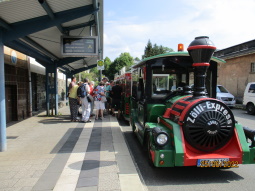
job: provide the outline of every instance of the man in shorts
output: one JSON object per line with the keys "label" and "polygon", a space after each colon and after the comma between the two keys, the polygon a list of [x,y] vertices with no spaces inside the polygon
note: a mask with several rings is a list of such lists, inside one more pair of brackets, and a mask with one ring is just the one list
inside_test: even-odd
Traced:
{"label": "man in shorts", "polygon": [[112,101],[112,116],[116,116],[115,115],[114,111],[117,110],[118,110],[118,114],[117,116],[119,119],[120,115],[120,108],[121,98],[122,92],[122,88],[119,84],[121,83],[118,81],[117,81],[115,86],[113,86],[111,91]]}

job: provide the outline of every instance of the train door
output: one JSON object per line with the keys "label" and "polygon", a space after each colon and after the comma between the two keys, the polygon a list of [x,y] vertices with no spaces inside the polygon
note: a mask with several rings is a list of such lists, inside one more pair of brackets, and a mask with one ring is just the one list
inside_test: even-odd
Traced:
{"label": "train door", "polygon": [[143,79],[139,79],[138,92],[138,104],[137,102],[138,106],[138,120],[142,126],[143,125],[144,125],[145,118],[144,113],[145,115],[145,102],[143,98],[144,96],[144,90]]}
{"label": "train door", "polygon": [[139,70],[139,79],[138,84],[137,97],[138,113],[138,119],[139,123],[143,126],[145,125],[146,116],[146,108],[145,91],[145,81],[146,77],[145,76],[145,72],[146,68],[144,66],[144,68]]}

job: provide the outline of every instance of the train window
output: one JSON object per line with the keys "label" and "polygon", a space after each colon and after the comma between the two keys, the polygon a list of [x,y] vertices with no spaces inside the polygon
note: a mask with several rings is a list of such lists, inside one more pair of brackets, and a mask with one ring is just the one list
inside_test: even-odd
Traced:
{"label": "train window", "polygon": [[163,74],[153,73],[152,76],[152,98],[164,98],[170,93],[173,88],[176,89],[175,87],[176,87],[175,75],[169,74]]}
{"label": "train window", "polygon": [[132,81],[132,92],[131,93],[133,98],[137,99],[137,95],[138,83],[139,85],[138,81],[139,77],[138,76],[138,69],[134,69],[136,70],[133,70],[131,76],[132,74],[132,79],[131,77]]}
{"label": "train window", "polygon": [[153,91],[154,93],[158,91],[162,91],[169,90],[169,75],[167,74],[153,74],[152,82],[153,84]]}
{"label": "train window", "polygon": [[138,100],[142,100],[144,97],[144,85],[142,77],[141,79],[140,77],[138,86],[137,91],[137,98]]}
{"label": "train window", "polygon": [[[173,68],[163,67],[165,68],[159,67],[152,67],[152,80],[151,85],[152,95],[152,99],[164,99],[168,97],[176,91],[179,91],[183,86],[188,85],[189,85],[189,83],[194,81],[194,77],[193,72],[188,72],[187,68]],[[189,74],[192,73],[191,75]]]}

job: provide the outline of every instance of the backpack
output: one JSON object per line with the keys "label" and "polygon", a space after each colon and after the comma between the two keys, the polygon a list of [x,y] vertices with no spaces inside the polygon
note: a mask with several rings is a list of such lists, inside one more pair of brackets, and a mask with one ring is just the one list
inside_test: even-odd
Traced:
{"label": "backpack", "polygon": [[77,92],[77,96],[83,98],[87,96],[86,85],[87,84],[82,84],[84,85],[79,86]]}

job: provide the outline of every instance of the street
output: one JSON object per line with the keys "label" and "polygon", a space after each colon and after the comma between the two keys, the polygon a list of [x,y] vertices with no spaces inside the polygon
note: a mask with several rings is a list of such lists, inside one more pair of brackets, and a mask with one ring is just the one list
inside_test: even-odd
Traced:
{"label": "street", "polygon": [[[237,191],[244,190],[254,190],[255,186],[254,175],[255,164],[243,165],[239,165],[239,168],[224,169],[210,168],[185,167],[165,168],[154,168],[149,166],[146,155],[142,147],[136,138],[131,131],[131,129],[126,122],[118,121],[124,130],[124,135],[135,164],[139,173],[141,179],[146,186],[149,191],[159,191],[188,190],[186,191],[195,190],[225,190]],[[255,129],[254,121],[255,117],[254,115],[249,115],[243,110],[233,109],[236,120],[244,126],[248,126],[250,128]]]}

